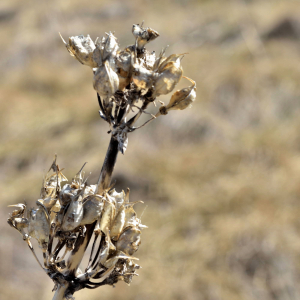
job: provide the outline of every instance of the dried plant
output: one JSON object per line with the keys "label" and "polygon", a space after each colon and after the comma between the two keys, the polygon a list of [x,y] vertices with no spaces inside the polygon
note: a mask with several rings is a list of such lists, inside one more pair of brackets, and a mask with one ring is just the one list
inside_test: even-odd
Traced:
{"label": "dried plant", "polygon": [[[146,109],[150,103],[155,104],[156,97],[172,92],[182,76],[181,60],[185,54],[173,54],[166,57],[164,48],[157,58],[154,52],[150,53],[145,49],[145,45],[160,35],[152,29],[133,24],[132,32],[135,38],[135,44],[120,50],[115,36],[110,32],[104,37],[93,42],[89,36],[81,36],[70,37],[68,44],[63,40],[70,54],[81,63],[93,68],[93,86],[97,93],[100,117],[109,124],[111,139],[97,184],[89,186],[84,178],[83,166],[69,184],[61,184],[68,179],[62,174],[55,158],[43,182],[40,197],[36,202],[37,208],[29,209],[22,203],[10,206],[16,208],[9,217],[8,223],[20,232],[41,267],[54,282],[55,299],[72,299],[75,292],[84,288],[92,289],[105,285],[113,285],[122,279],[129,285],[139,266],[133,254],[139,249],[141,230],[147,226],[142,225],[133,208],[137,202],[129,202],[129,190],[118,193],[111,186],[111,179],[118,152],[125,153],[128,142],[128,133],[135,131],[161,115],[165,115],[171,110],[182,110],[191,106],[196,96],[196,85],[194,81],[185,77],[193,84],[189,87],[175,92],[172,96],[168,105],[162,105],[156,114],[138,128],[134,126],[142,114],[149,114]],[[84,271],[79,267],[91,239],[93,239],[92,248],[89,254],[89,261]],[[36,239],[43,253],[43,265],[39,261],[31,242],[31,238]],[[132,118],[127,116],[133,112]]]}

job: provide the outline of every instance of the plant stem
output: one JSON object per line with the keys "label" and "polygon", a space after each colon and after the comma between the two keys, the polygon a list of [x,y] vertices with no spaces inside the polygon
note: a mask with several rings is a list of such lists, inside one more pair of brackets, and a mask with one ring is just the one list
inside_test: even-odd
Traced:
{"label": "plant stem", "polygon": [[67,299],[64,296],[66,291],[68,287],[68,284],[64,284],[66,285],[60,285],[58,286],[52,299],[53,300],[60,300]]}
{"label": "plant stem", "polygon": [[[81,262],[87,247],[93,234],[96,223],[95,221],[93,224],[86,225],[86,231],[85,236],[79,236],[76,241],[75,246],[71,253],[67,263],[68,272],[63,275],[76,276],[76,272]],[[97,189],[96,193],[101,193],[110,186],[111,179],[115,164],[117,159],[118,149],[118,141],[111,137],[111,138],[98,181]],[[59,285],[52,300],[61,300],[66,299],[65,294],[68,288],[67,282],[65,285]]]}
{"label": "plant stem", "polygon": [[94,193],[101,194],[105,189],[109,188],[111,180],[112,175],[116,161],[118,152],[118,141],[112,137],[111,138],[109,145],[103,165],[101,171],[97,185],[97,191]]}

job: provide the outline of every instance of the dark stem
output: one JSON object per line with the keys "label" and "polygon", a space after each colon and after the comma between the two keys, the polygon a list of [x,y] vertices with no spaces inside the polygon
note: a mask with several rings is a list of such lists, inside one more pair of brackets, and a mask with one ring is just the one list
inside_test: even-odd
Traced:
{"label": "dark stem", "polygon": [[97,184],[97,189],[95,193],[100,194],[110,186],[111,179],[115,164],[117,159],[118,151],[118,141],[112,137],[111,138],[108,149],[106,155]]}

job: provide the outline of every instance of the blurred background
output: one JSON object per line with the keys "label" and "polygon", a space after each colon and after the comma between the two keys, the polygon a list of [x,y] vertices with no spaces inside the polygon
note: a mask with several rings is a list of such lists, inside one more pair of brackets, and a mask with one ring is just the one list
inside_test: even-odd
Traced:
{"label": "blurred background", "polygon": [[[25,201],[32,207],[39,196],[43,176],[51,165],[54,154],[58,154],[58,163],[69,180],[87,160],[86,172],[92,172],[89,183],[96,182],[99,174],[109,140],[108,127],[99,117],[96,94],[92,86],[92,71],[69,56],[57,32],[66,37],[89,33],[93,40],[113,30],[122,48],[133,43],[132,24],[142,22],[160,33],[160,37],[148,45],[147,49],[159,53],[162,47],[169,45],[167,54],[188,52],[182,62],[184,74],[197,82],[197,99],[192,108],[184,111],[173,111],[130,135],[128,147],[124,156],[119,155],[115,171],[118,190],[131,188],[131,201],[143,200],[145,204],[136,206],[139,215],[145,210],[142,220],[150,228],[142,232],[142,244],[136,255],[142,268],[129,287],[121,281],[114,288],[107,286],[92,291],[84,290],[75,294],[76,300],[90,299],[175,300],[283,300],[300,299],[300,135],[300,20],[300,2],[295,0],[172,0],[136,0],[36,1],[5,0],[0,2],[0,74],[0,142],[1,237],[0,242],[0,298],[4,300],[51,299],[53,283],[38,266],[20,235],[6,224],[8,213],[12,211],[7,205]],[[178,88],[190,85],[183,78]],[[161,97],[162,101],[167,102],[169,97]]]}

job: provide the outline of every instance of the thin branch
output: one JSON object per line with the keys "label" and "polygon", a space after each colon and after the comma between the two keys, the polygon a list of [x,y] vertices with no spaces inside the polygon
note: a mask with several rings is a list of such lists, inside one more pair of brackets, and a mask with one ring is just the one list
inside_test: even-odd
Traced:
{"label": "thin branch", "polygon": [[88,265],[85,271],[87,271],[91,266],[92,259],[94,251],[95,245],[99,235],[97,234],[95,234],[94,241],[92,246],[92,250],[91,251],[89,260]]}

